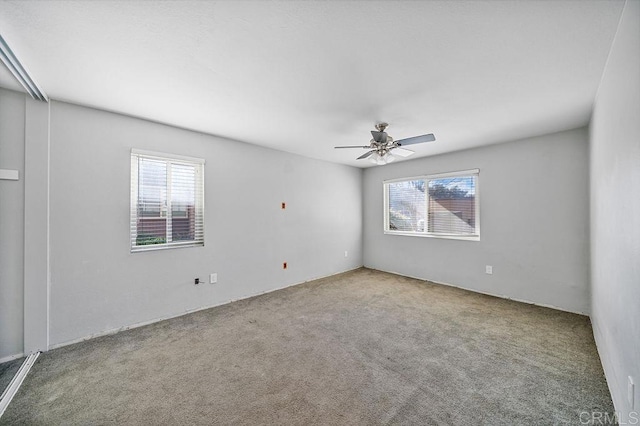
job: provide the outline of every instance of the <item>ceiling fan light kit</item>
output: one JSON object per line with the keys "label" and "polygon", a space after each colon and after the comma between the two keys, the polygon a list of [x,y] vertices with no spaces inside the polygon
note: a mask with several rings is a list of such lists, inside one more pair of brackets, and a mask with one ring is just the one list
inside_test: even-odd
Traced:
{"label": "ceiling fan light kit", "polygon": [[369,161],[374,164],[378,165],[382,165],[390,163],[396,160],[392,153],[386,153],[388,154],[382,156],[377,153],[375,153],[369,157]]}
{"label": "ceiling fan light kit", "polygon": [[[368,158],[371,163],[378,165],[382,165],[390,163],[396,160],[396,156],[405,157],[412,155],[415,152],[401,147],[402,146],[435,141],[434,134],[427,134],[403,139],[396,141],[384,131],[389,126],[384,121],[375,125],[376,131],[370,131],[373,137],[370,141],[370,145],[366,146],[341,146],[335,147],[336,149],[347,148],[352,148],[369,149],[371,150],[357,158],[358,160]],[[392,155],[392,149],[394,152]]]}

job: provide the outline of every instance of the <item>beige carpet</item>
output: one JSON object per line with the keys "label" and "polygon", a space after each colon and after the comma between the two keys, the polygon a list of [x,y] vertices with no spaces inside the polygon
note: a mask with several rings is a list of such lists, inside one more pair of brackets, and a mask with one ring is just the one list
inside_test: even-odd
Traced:
{"label": "beige carpet", "polygon": [[54,350],[40,356],[0,424],[70,425],[127,424],[451,424],[459,425],[580,424],[580,412],[614,411],[587,317],[496,298],[367,269],[362,269],[216,308]]}

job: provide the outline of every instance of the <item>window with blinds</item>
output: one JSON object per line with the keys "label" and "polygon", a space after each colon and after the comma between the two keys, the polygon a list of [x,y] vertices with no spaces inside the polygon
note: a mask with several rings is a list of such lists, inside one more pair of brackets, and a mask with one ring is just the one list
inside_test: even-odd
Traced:
{"label": "window with blinds", "polygon": [[130,222],[131,252],[179,247],[200,246],[204,245],[204,160],[200,159],[136,150],[131,151],[131,199]]}
{"label": "window with blinds", "polygon": [[384,233],[479,240],[479,218],[478,185],[479,169],[447,173],[384,181]]}

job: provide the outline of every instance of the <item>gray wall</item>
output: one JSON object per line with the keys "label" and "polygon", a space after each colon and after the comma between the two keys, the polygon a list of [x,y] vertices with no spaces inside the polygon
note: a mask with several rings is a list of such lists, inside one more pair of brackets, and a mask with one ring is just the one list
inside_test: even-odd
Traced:
{"label": "gray wall", "polygon": [[[587,130],[584,128],[525,140],[408,161],[367,169],[364,174],[364,264],[368,267],[453,285],[477,291],[587,314],[589,311],[588,276],[588,154]],[[479,187],[481,242],[383,234],[383,181],[388,179],[471,169],[480,168]],[[485,275],[485,265],[493,265],[493,275]],[[434,143],[447,143],[442,140]]]}
{"label": "gray wall", "polygon": [[635,378],[635,420],[640,412],[640,56],[640,1],[627,1],[598,92],[590,128],[591,220],[591,267],[592,319],[596,341],[616,410],[622,413],[625,423],[632,408],[627,399],[627,376]]}
{"label": "gray wall", "polygon": [[[54,101],[51,106],[51,172],[50,181],[51,265],[50,344],[54,346],[127,326],[170,316],[352,269],[362,266],[362,209],[361,198],[362,170],[342,166],[97,110]],[[130,148],[135,148],[205,158],[205,246],[131,254],[129,250]],[[218,284],[208,284],[208,274],[218,272]],[[198,276],[206,282],[195,287],[192,280]],[[288,261],[288,270],[281,269],[283,261]],[[287,210],[281,210],[281,202],[287,202]]]}
{"label": "gray wall", "polygon": [[20,177],[19,181],[0,180],[0,360],[23,353],[23,270],[24,232],[24,134],[25,112],[25,96],[16,92],[0,89],[0,169],[19,170]]}

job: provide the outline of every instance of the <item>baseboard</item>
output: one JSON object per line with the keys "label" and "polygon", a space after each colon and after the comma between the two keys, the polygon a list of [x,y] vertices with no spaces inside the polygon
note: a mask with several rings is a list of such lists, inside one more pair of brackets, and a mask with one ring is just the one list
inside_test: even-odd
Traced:
{"label": "baseboard", "polygon": [[609,391],[614,405],[614,409],[617,414],[623,412],[624,407],[621,407],[614,395],[618,395],[613,391],[621,388],[617,380],[617,375],[615,371],[615,364],[609,362],[610,358],[606,350],[606,347],[604,335],[600,331],[599,324],[591,318],[592,329],[596,347]]}
{"label": "baseboard", "polygon": [[584,312],[572,310],[552,305],[535,302],[523,299],[515,298],[505,295],[488,292],[453,284],[413,276],[393,271],[389,271],[365,266],[365,268],[393,274],[397,275],[422,281],[426,281],[445,286],[452,287],[476,293],[518,302],[538,306],[585,316],[589,317],[589,314]]}
{"label": "baseboard", "polygon": [[350,269],[327,275],[308,279],[304,281],[275,288],[251,294],[219,303],[196,308],[172,315],[157,318],[96,333],[84,337],[50,345],[48,350],[51,350],[85,341],[100,337],[116,334],[122,331],[133,329],[175,318],[224,305],[258,296],[309,282],[342,274],[362,268],[361,264],[360,266]]}
{"label": "baseboard", "polygon": [[0,358],[0,364],[24,357],[25,356],[24,353],[19,353],[17,354],[16,354]]}

